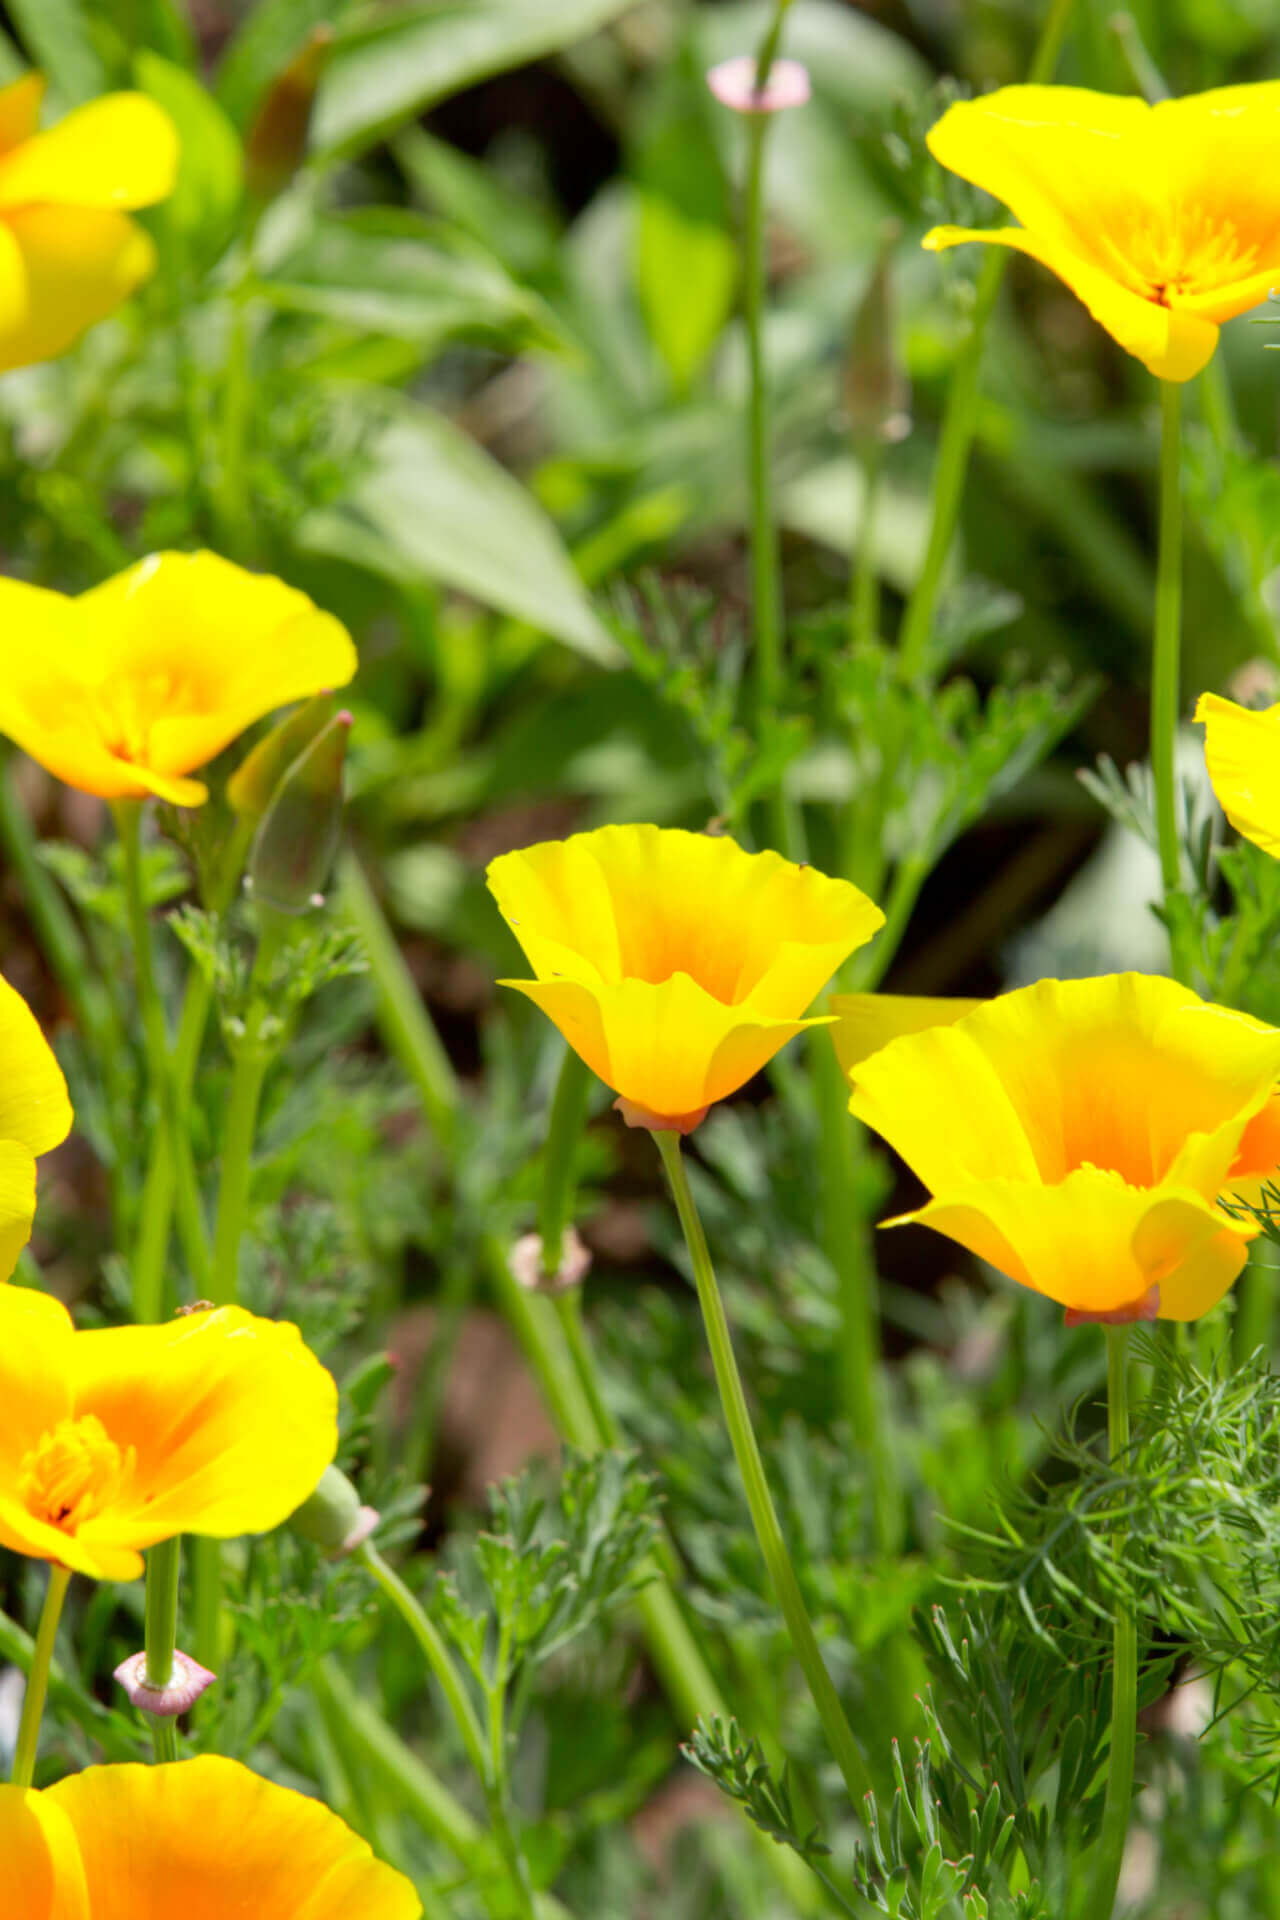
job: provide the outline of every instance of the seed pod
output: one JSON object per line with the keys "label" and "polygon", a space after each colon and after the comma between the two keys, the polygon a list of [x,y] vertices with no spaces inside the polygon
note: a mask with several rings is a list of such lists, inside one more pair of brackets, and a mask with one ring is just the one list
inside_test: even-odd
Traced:
{"label": "seed pod", "polygon": [[340,1469],[332,1465],[326,1469],[313,1495],[291,1516],[289,1524],[296,1533],[333,1556],[353,1552],[373,1531],[379,1519],[377,1511],[361,1504],[355,1487]]}
{"label": "seed pod", "polygon": [[335,695],[326,691],[312,697],[280,722],[258,742],[228,781],[226,790],[229,803],[237,814],[250,819],[260,819],[267,809],[286,771],[311,744],[335,714]]}
{"label": "seed pod", "polygon": [[856,443],[893,444],[905,438],[911,428],[909,385],[894,346],[890,256],[897,234],[895,229],[886,232],[870,281],[855,314],[843,385],[843,398],[849,427]]}
{"label": "seed pod", "polygon": [[295,58],[278,74],[252,122],[245,146],[245,180],[250,196],[262,204],[274,198],[290,181],[305,157],[311,115],[318,84],[335,38],[333,28],[322,24],[314,29]]}

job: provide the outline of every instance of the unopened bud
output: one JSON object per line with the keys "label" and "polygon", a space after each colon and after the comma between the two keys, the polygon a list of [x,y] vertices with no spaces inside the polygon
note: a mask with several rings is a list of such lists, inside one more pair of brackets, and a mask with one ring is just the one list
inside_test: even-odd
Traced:
{"label": "unopened bud", "polygon": [[532,1232],[521,1237],[515,1244],[509,1256],[510,1271],[524,1290],[554,1295],[567,1292],[582,1284],[591,1265],[591,1255],[575,1229],[570,1225],[563,1234],[558,1269],[553,1273],[546,1272],[543,1263],[543,1242],[540,1234]]}
{"label": "unopened bud", "polygon": [[270,730],[253,748],[227,782],[227,798],[234,811],[244,818],[258,820],[265,813],[285,773],[333,718],[336,710],[336,696],[330,692],[322,692],[303,703]]}
{"label": "unopened bud", "polygon": [[260,202],[269,201],[282,191],[302,163],[306,153],[310,120],[318,85],[336,35],[330,26],[316,26],[298,54],[277,76],[255,116],[245,142],[245,180],[250,195]]}
{"label": "unopened bud", "polygon": [[746,54],[731,58],[710,69],[706,76],[708,87],[720,103],[742,114],[767,114],[806,104],[811,96],[809,75],[802,63],[789,59],[775,59],[771,66],[763,90],[757,87],[758,65],[756,55]]}
{"label": "unopened bud", "polygon": [[905,438],[911,428],[909,384],[895,349],[890,271],[891,250],[898,233],[893,229],[886,234],[869,282],[855,315],[848,360],[846,364],[843,396],[848,423],[855,440],[893,444]]}
{"label": "unopened bud", "polygon": [[344,711],[334,715],[287,768],[257,828],[248,861],[248,880],[255,902],[285,914],[300,914],[323,901],[323,890],[336,854],[341,834],[344,762],[352,715]]}
{"label": "unopened bud", "polygon": [[376,1509],[362,1504],[354,1485],[340,1469],[332,1465],[325,1472],[312,1495],[291,1517],[289,1523],[295,1532],[334,1558],[354,1552],[375,1530],[380,1517]]}
{"label": "unopened bud", "polygon": [[134,1706],[157,1717],[174,1717],[188,1711],[218,1677],[178,1649],[173,1650],[170,1680],[162,1687],[153,1686],[147,1679],[147,1656],[144,1651],[130,1656],[115,1669],[115,1677],[124,1688]]}

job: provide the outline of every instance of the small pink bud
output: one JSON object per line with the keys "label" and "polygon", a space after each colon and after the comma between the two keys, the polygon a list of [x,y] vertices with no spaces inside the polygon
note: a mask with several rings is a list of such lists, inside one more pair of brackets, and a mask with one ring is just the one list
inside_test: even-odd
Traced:
{"label": "small pink bud", "polygon": [[355,1523],[332,1558],[336,1558],[353,1553],[369,1539],[378,1526],[380,1519],[380,1512],[369,1505],[362,1505],[359,1509]]}
{"label": "small pink bud", "polygon": [[178,1649],[174,1649],[170,1681],[163,1687],[155,1687],[147,1682],[147,1658],[144,1651],[125,1659],[115,1670],[115,1676],[137,1708],[158,1717],[173,1717],[188,1711],[218,1677]]}
{"label": "small pink bud", "polygon": [[771,113],[806,104],[811,96],[809,75],[802,63],[789,59],[776,59],[771,67],[763,90],[757,90],[756,79],[758,69],[755,56],[747,54],[733,57],[710,69],[707,74],[707,83],[714,96],[725,106],[739,113],[750,114]]}
{"label": "small pink bud", "polygon": [[510,1270],[521,1287],[528,1291],[553,1295],[566,1292],[581,1284],[591,1266],[591,1256],[575,1229],[571,1225],[563,1236],[560,1266],[555,1274],[547,1274],[543,1268],[543,1244],[541,1236],[535,1231],[522,1236],[512,1249],[509,1258]]}

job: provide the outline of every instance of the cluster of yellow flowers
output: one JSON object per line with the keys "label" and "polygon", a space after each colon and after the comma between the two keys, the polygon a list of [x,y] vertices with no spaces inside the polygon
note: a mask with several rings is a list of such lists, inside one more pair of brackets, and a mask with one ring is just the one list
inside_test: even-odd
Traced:
{"label": "cluster of yellow flowers", "polygon": [[[637,1126],[687,1133],[807,1026],[827,1025],[851,1089],[850,1111],[892,1143],[928,1191],[912,1215],[1067,1309],[1069,1319],[1195,1318],[1210,1309],[1238,1276],[1254,1229],[1219,1204],[1254,1192],[1280,1165],[1280,1032],[1157,977],[1044,982],[985,1004],[848,996],[814,1019],[805,1012],[845,959],[883,925],[880,909],[850,884],[716,837],[627,825],[535,846],[494,861],[488,881],[535,977],[508,983],[542,1008]],[[310,1494],[336,1451],[336,1387],[293,1328],[223,1307],[159,1326],[80,1332],[51,1296],[0,1286],[0,1545],[101,1580],[138,1577],[142,1550],[186,1532],[222,1538],[276,1527]],[[1280,265],[1270,172],[1280,83],[1156,106],[1063,88],[1013,88],[950,110],[930,136],[939,160],[1006,201],[1025,225],[989,233],[937,228],[927,246],[981,238],[1028,253],[1055,269],[1117,340],[1165,380],[1189,379],[1213,353],[1219,324],[1265,295]],[[0,579],[0,729],[60,778],[95,795],[199,805],[208,791],[194,775],[258,717],[353,675],[350,637],[302,594],[203,553],[156,555],[77,599]],[[154,1768],[98,1767],[44,1791],[0,1789],[1,1914],[29,1920],[155,1920],[249,1912],[407,1920],[421,1911],[413,1890],[322,1808],[216,1758]],[[42,85],[34,76],[0,92],[0,369],[54,356],[128,295],[153,266],[151,241],[127,215],[171,190],[178,148],[168,117],[142,95],[111,95],[38,132]],[[63,1077],[24,1002],[0,982],[0,1277],[8,1279],[33,1225],[36,1158],[66,1137],[72,1118]],[[1280,857],[1280,708],[1256,715],[1208,693],[1200,703],[1214,788],[1238,831]]]}

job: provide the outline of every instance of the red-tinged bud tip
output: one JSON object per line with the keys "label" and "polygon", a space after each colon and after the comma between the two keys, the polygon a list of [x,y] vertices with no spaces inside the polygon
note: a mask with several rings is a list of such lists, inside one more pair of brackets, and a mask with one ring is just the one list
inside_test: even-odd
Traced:
{"label": "red-tinged bud tip", "polygon": [[153,1716],[171,1718],[188,1711],[218,1677],[180,1650],[174,1649],[170,1679],[164,1686],[156,1686],[147,1680],[147,1656],[143,1651],[128,1658],[115,1669],[115,1677],[125,1690],[134,1706]]}

